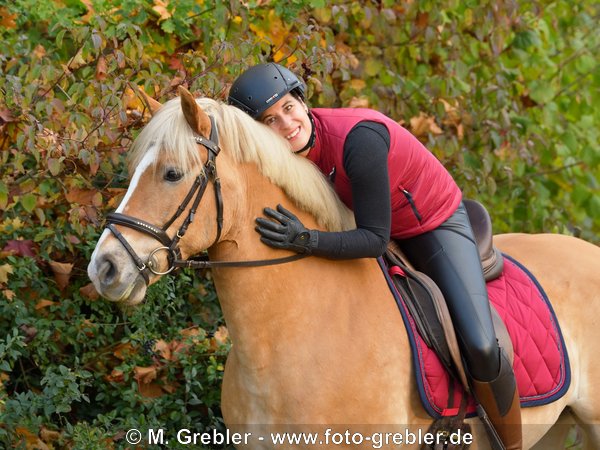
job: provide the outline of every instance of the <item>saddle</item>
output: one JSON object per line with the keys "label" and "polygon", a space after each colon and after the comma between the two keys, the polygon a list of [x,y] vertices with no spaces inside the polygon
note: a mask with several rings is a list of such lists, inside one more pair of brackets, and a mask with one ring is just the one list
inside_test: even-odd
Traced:
{"label": "saddle", "polygon": [[[477,243],[489,297],[494,329],[498,340],[514,369],[522,407],[545,405],[561,398],[568,390],[570,383],[570,369],[565,344],[549,300],[538,281],[522,264],[493,247],[491,221],[486,209],[479,203],[466,200],[465,204]],[[424,408],[434,420],[428,431],[434,435],[448,435],[458,432],[470,432],[470,425],[464,418],[479,415],[490,437],[492,446],[500,444],[485,414],[481,415],[471,391],[450,314],[442,294],[436,284],[426,275],[416,270],[407,260],[395,242],[391,242],[385,255],[378,261],[398,306],[407,331],[412,353],[418,391]],[[425,444],[422,448],[429,450],[466,450],[470,445],[462,443],[443,446]],[[513,347],[509,329],[515,338]]]}
{"label": "saddle", "polygon": [[[390,241],[384,258],[389,268],[392,281],[401,295],[415,322],[417,328],[425,343],[436,352],[441,362],[453,378],[460,382],[465,392],[470,393],[468,380],[462,360],[458,343],[450,314],[442,293],[435,283],[425,274],[414,269],[395,241]],[[486,282],[497,278],[502,274],[504,261],[501,253],[493,244],[491,218],[483,205],[473,200],[463,200],[473,229]],[[513,360],[513,346],[507,330],[494,306],[490,304],[494,328],[500,345],[506,352],[512,364]]]}

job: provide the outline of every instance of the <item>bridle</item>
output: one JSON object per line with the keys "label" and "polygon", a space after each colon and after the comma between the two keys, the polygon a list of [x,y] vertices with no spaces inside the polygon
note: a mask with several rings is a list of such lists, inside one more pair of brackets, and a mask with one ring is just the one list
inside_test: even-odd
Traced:
{"label": "bridle", "polygon": [[[297,260],[309,255],[305,254],[297,254],[281,258],[262,260],[240,261],[209,261],[206,255],[199,258],[181,260],[181,252],[178,245],[195,217],[197,208],[205,192],[209,182],[213,182],[217,212],[217,231],[215,239],[211,246],[216,244],[221,236],[223,225],[223,204],[220,179],[217,174],[216,159],[220,151],[217,132],[213,117],[209,116],[211,124],[211,132],[209,140],[202,136],[193,136],[196,143],[205,147],[208,152],[208,157],[202,171],[195,180],[186,196],[171,218],[161,228],[140,219],[117,212],[109,213],[106,218],[107,227],[123,246],[134,262],[148,286],[151,274],[164,275],[171,273],[175,269],[184,267],[197,269],[217,267],[250,267],[280,264]],[[140,258],[115,225],[125,226],[151,236],[162,244],[150,253],[146,262]],[[167,233],[168,229],[183,213],[191,201],[191,206],[185,219],[173,238],[169,237]],[[154,255],[161,251],[167,251],[168,266],[167,270],[160,272],[155,265]]]}

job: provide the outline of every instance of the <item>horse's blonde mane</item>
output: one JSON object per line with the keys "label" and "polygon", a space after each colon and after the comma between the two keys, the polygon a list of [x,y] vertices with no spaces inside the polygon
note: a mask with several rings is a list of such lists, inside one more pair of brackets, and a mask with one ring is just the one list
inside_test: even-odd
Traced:
{"label": "horse's blonde mane", "polygon": [[[287,142],[268,127],[256,121],[237,108],[208,98],[202,98],[196,100],[203,110],[214,118],[219,134],[219,144],[222,150],[228,152],[236,162],[252,162],[257,164],[259,171],[273,183],[281,188],[298,207],[313,215],[320,225],[331,231],[345,230],[355,228],[353,213],[345,207],[327,180],[314,164],[306,158],[293,154]],[[166,159],[178,164],[185,173],[189,173],[201,163],[199,154],[192,132],[183,115],[178,96],[164,104],[145,127],[135,141],[130,152],[130,169],[134,169],[150,149],[158,149]]]}

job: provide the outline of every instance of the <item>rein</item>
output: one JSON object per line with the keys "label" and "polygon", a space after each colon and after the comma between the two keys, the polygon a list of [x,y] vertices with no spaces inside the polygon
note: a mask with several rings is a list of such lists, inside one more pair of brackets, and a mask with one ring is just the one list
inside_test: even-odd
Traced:
{"label": "rein", "polygon": [[[207,256],[196,259],[182,260],[178,244],[185,234],[189,226],[193,221],[199,204],[205,192],[209,182],[213,182],[217,209],[217,234],[212,246],[218,242],[222,233],[223,221],[223,204],[220,180],[217,174],[216,159],[220,151],[218,144],[218,136],[213,117],[209,116],[211,124],[211,134],[209,139],[199,136],[194,137],[196,143],[205,147],[208,152],[208,158],[203,171],[195,180],[190,190],[172,217],[164,224],[162,228],[131,216],[115,212],[108,214],[106,218],[108,225],[106,226],[122,245],[131,257],[148,286],[150,279],[150,273],[157,275],[166,275],[178,268],[191,268],[196,269],[226,267],[254,267],[281,264],[298,260],[307,256],[306,254],[297,254],[282,258],[244,261],[209,261]],[[163,245],[150,252],[146,263],[140,258],[115,225],[119,225],[127,227],[151,236]],[[173,238],[169,237],[166,231],[183,213],[190,202],[192,202],[189,212],[183,223]],[[168,269],[162,272],[157,269],[154,255],[163,250],[168,252]]]}

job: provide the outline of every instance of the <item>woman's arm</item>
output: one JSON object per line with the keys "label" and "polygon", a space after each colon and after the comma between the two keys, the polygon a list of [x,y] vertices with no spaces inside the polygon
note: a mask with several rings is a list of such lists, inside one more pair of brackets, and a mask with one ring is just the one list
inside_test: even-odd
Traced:
{"label": "woman's arm", "polygon": [[380,123],[365,121],[356,125],[347,136],[344,147],[343,164],[351,184],[353,207],[357,229],[343,232],[328,232],[316,231],[316,241],[312,250],[313,254],[336,259],[345,259],[380,256],[384,253],[390,237],[391,219],[391,206],[387,158],[390,145],[390,136],[386,127]]}

